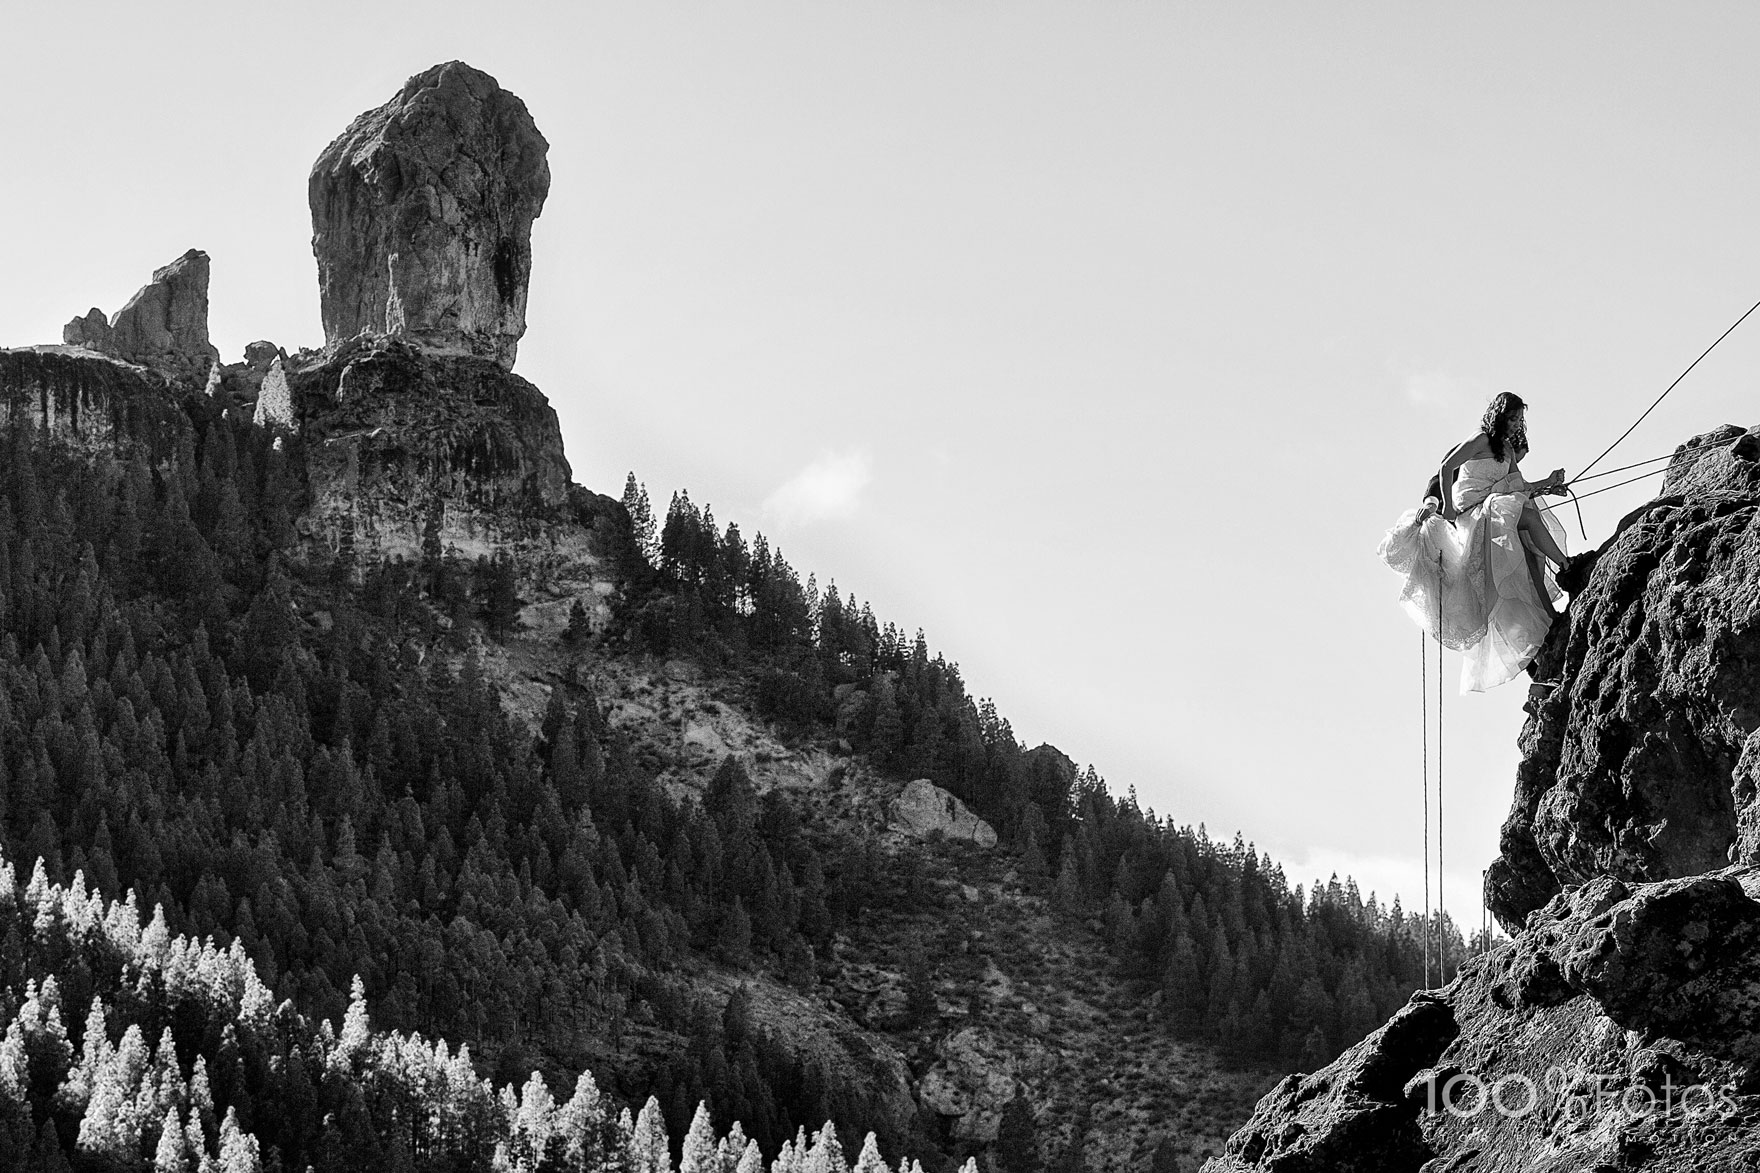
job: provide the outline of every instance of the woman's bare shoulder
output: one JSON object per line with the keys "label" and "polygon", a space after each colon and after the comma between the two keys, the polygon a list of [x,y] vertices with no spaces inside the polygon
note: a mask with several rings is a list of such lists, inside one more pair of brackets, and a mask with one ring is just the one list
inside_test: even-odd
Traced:
{"label": "woman's bare shoulder", "polygon": [[1447,460],[1470,459],[1491,454],[1489,442],[1484,433],[1478,433],[1455,447],[1450,453]]}

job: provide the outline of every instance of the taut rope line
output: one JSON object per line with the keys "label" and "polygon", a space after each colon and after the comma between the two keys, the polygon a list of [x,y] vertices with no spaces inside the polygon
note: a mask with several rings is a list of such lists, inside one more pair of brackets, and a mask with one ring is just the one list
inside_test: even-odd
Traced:
{"label": "taut rope line", "polygon": [[1575,479],[1581,479],[1586,474],[1636,429],[1643,421],[1692,370],[1753,313],[1760,308],[1760,300],[1746,311],[1690,364],[1645,410],[1632,425],[1583,469]]}

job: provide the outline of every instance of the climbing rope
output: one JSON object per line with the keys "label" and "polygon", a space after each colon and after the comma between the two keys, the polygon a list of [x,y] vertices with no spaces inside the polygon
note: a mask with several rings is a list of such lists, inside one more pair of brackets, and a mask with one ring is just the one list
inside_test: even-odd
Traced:
{"label": "climbing rope", "polygon": [[[1439,589],[1437,638],[1439,644],[1437,660],[1438,701],[1436,718],[1437,866],[1437,948],[1439,981],[1445,985],[1447,980],[1443,933],[1446,920],[1446,904],[1444,895],[1443,770],[1444,755],[1443,746],[1443,715],[1445,687],[1442,648],[1442,597]],[[1442,568],[1442,561],[1439,555],[1439,580]]]}
{"label": "climbing rope", "polygon": [[[1422,746],[1424,914],[1422,920],[1422,959],[1425,988],[1429,988],[1432,932],[1434,936],[1438,979],[1446,984],[1445,922],[1443,808],[1443,749],[1445,684],[1442,640],[1443,614],[1441,584],[1443,565],[1439,554],[1437,597],[1437,711],[1436,715],[1437,881],[1435,910],[1430,905],[1429,737],[1427,635],[1420,633],[1421,733]],[[1585,542],[1587,538],[1580,502],[1678,467],[1677,461],[1691,463],[1716,450],[1708,447],[1699,451],[1673,452],[1595,473],[1591,471],[1639,427],[1663,400],[1723,341],[1760,307],[1757,300],[1662,391],[1626,430],[1562,486],[1572,501]],[[1573,485],[1642,468],[1648,471],[1578,495]],[[1489,911],[1481,904],[1481,952],[1490,950]],[[1540,507],[1550,512],[1550,506],[1542,501]]]}
{"label": "climbing rope", "polygon": [[[1429,921],[1430,901],[1429,872],[1429,820],[1428,678],[1427,651],[1428,635],[1420,630],[1421,668],[1420,675],[1423,802],[1423,849],[1424,903],[1421,924],[1421,948],[1424,988],[1431,989],[1429,964],[1430,956]],[[1440,583],[1438,596],[1440,616]],[[1439,660],[1441,655],[1441,648],[1439,643]]]}
{"label": "climbing rope", "polygon": [[1622,434],[1583,469],[1574,480],[1580,480],[1640,425],[1643,421],[1692,370],[1753,313],[1760,308],[1760,300],[1746,311],[1690,364]]}

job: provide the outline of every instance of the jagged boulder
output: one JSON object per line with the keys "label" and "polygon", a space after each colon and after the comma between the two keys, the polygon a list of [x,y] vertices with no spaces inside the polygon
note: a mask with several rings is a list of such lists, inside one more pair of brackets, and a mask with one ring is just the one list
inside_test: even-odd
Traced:
{"label": "jagged boulder", "polygon": [[887,816],[889,828],[922,838],[936,835],[973,842],[983,848],[995,847],[998,837],[993,828],[955,796],[924,778],[909,782],[899,796],[887,804]]}
{"label": "jagged boulder", "polygon": [[155,271],[151,278],[110,321],[97,307],[69,322],[63,329],[63,342],[148,367],[180,383],[204,386],[219,358],[208,331],[210,260],[206,253],[192,248],[173,262]]}
{"label": "jagged boulder", "polygon": [[101,309],[93,306],[85,316],[72,318],[63,329],[63,340],[66,345],[83,347],[103,352],[109,348],[112,332],[108,319]]}
{"label": "jagged boulder", "polygon": [[1605,875],[1638,882],[1696,875],[1733,861],[1760,862],[1760,431],[1729,426],[1697,438],[1677,451],[1660,496],[1624,519],[1620,532],[1601,549],[1584,589],[1573,597],[1564,622],[1555,625],[1539,659],[1540,672],[1564,683],[1530,703],[1514,800],[1485,888],[1489,907],[1511,929],[1562,888]]}
{"label": "jagged boulder", "polygon": [[1470,962],[1445,990],[1420,992],[1383,1027],[1317,1074],[1288,1076],[1268,1094],[1207,1173],[1418,1173],[1524,1173],[1529,1170],[1750,1170],[1760,1156],[1760,993],[1760,870],[1739,866],[1711,875],[1634,886],[1606,877],[1551,901],[1514,940]]}
{"label": "jagged boulder", "polygon": [[311,171],[308,190],[320,280],[322,322],[332,345],[366,332],[401,336],[436,353],[478,355],[511,370],[525,321],[531,254],[530,234],[549,189],[548,146],[522,101],[481,71],[454,60],[414,76],[387,104],[361,115],[319,156]]}

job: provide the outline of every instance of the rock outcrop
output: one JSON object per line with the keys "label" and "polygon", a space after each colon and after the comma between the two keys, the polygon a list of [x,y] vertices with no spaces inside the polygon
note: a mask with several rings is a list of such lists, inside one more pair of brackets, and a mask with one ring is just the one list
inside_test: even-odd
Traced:
{"label": "rock outcrop", "polygon": [[1530,700],[1514,803],[1486,889],[1488,903],[1514,939],[1467,964],[1445,990],[1420,992],[1387,1024],[1319,1073],[1289,1076],[1268,1095],[1209,1171],[1417,1170],[1735,1170],[1760,1163],[1760,432],[1725,426],[1678,449],[1658,497],[1626,517],[1599,553],[1541,654],[1539,675],[1562,681]]}
{"label": "rock outcrop", "polygon": [[158,466],[173,460],[180,451],[193,451],[194,429],[174,390],[152,373],[104,358],[77,354],[42,353],[34,350],[0,350],[0,430],[27,426],[44,439],[99,457],[137,455]]}
{"label": "rock outcrop", "polygon": [[482,358],[434,356],[396,339],[368,338],[291,362],[287,377],[294,419],[304,442],[309,509],[299,522],[303,532],[329,550],[368,560],[453,555],[470,560],[507,553],[527,578],[591,578],[627,527],[619,504],[573,485],[555,414],[538,388]]}
{"label": "rock outcrop", "polygon": [[415,75],[387,104],[361,115],[319,157],[310,174],[309,191],[325,333],[332,346],[364,332],[400,336],[437,354],[481,356],[511,370],[525,321],[531,254],[530,232],[549,189],[548,146],[522,101],[488,75],[456,60]]}
{"label": "rock outcrop", "polygon": [[1679,449],[1658,497],[1626,519],[1621,531],[1600,550],[1584,589],[1571,600],[1567,622],[1555,625],[1541,658],[1542,673],[1564,683],[1529,706],[1514,804],[1501,835],[1501,855],[1487,874],[1488,905],[1512,929],[1559,890],[1603,875],[1639,882],[1694,875],[1734,862],[1760,861],[1760,535],[1760,431],[1725,427]]}
{"label": "rock outcrop", "polygon": [[1732,1170],[1753,1168],[1760,1157],[1760,995],[1760,868],[1738,867],[1688,879],[1633,886],[1605,877],[1552,900],[1513,941],[1469,962],[1445,990],[1420,992],[1383,1027],[1317,1074],[1288,1076],[1266,1096],[1208,1173],[1339,1171],[1522,1173],[1531,1170]]}
{"label": "rock outcrop", "polygon": [[210,259],[206,253],[192,248],[172,263],[155,271],[151,278],[110,321],[97,307],[69,322],[63,329],[63,342],[148,367],[178,382],[202,386],[219,357],[208,333]]}
{"label": "rock outcrop", "polygon": [[995,830],[955,796],[925,778],[909,782],[899,796],[887,805],[888,826],[892,829],[920,837],[939,834],[948,838],[966,840],[985,848],[995,847],[998,839]]}
{"label": "rock outcrop", "polygon": [[917,1095],[924,1108],[947,1121],[951,1135],[960,1140],[989,1144],[997,1139],[1003,1112],[1021,1088],[1010,1052],[979,1028],[969,1027],[947,1036],[939,1046],[936,1060],[919,1082]]}

